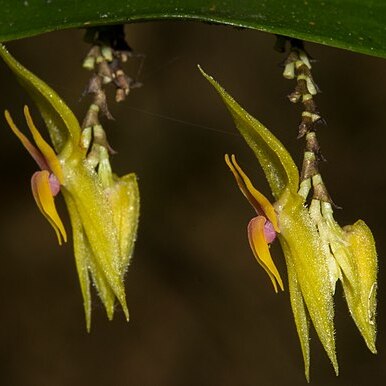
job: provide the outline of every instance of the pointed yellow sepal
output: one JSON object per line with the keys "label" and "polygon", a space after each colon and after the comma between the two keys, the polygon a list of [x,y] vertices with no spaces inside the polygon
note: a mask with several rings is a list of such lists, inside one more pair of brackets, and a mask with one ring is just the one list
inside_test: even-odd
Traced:
{"label": "pointed yellow sepal", "polygon": [[[67,180],[67,186],[62,190],[69,212],[73,230],[75,256],[82,293],[86,317],[86,326],[90,331],[91,321],[91,305],[90,276],[105,307],[108,318],[112,320],[115,307],[115,299],[118,299],[128,321],[129,316],[124,289],[124,276],[132,256],[138,223],[139,209],[139,194],[136,177],[133,173],[120,178],[113,176],[112,185],[104,189],[93,180],[97,173],[85,170],[73,174],[71,179]],[[75,187],[80,185],[83,187],[74,194]],[[89,214],[93,212],[93,218]]]}
{"label": "pointed yellow sepal", "polygon": [[132,173],[121,177],[113,176],[113,183],[106,191],[107,196],[111,204],[114,222],[116,226],[120,249],[120,270],[122,275],[124,275],[128,267],[132,255],[137,233],[140,205],[139,191],[136,174]]}
{"label": "pointed yellow sepal", "polygon": [[371,231],[363,221],[359,220],[354,224],[343,228],[345,234],[345,238],[351,252],[350,263],[354,278],[354,282],[350,282],[345,276],[343,271],[342,283],[345,295],[350,312],[370,351],[375,354],[377,352],[375,343],[376,337],[376,313],[377,273],[377,254],[375,246],[375,242]]}
{"label": "pointed yellow sepal", "polygon": [[204,72],[202,68],[199,66],[201,73],[216,90],[222,99],[230,113],[234,121],[237,128],[256,156],[265,174],[273,195],[277,200],[287,188],[293,193],[297,192],[299,185],[299,172],[291,156],[283,145],[263,124],[243,109],[225,90],[214,78]]}
{"label": "pointed yellow sepal", "polygon": [[324,348],[338,376],[339,370],[335,348],[334,313],[333,293],[331,289],[327,256],[316,228],[310,218],[308,210],[304,206],[303,197],[287,192],[282,197],[275,205],[279,213],[280,226],[281,232],[278,236],[286,259],[291,303],[304,360],[306,378],[309,379],[310,354],[309,347],[309,330],[311,321]]}
{"label": "pointed yellow sepal", "polygon": [[14,73],[20,83],[28,92],[36,104],[47,127],[56,152],[61,154],[63,158],[68,158],[74,151],[79,153],[82,149],[78,146],[80,138],[81,129],[78,121],[73,113],[70,109],[52,88],[27,69],[21,64],[11,55],[3,44],[0,44],[0,55],[5,62]]}

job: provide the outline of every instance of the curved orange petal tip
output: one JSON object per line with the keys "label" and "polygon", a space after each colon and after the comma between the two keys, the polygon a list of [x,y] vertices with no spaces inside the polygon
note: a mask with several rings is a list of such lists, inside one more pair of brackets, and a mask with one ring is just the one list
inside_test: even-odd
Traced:
{"label": "curved orange petal tip", "polygon": [[59,245],[63,244],[62,243],[62,238],[66,243],[67,239],[67,235],[65,229],[61,220],[57,212],[51,188],[50,179],[50,173],[46,170],[42,170],[44,171],[35,172],[32,177],[31,182],[31,186],[34,198],[41,212],[51,225],[53,227],[58,239]]}
{"label": "curved orange petal tip", "polygon": [[271,280],[274,287],[276,294],[278,291],[278,284],[282,291],[284,290],[283,283],[280,275],[272,259],[269,249],[265,234],[265,230],[266,218],[262,216],[257,216],[250,221],[248,225],[248,236],[250,245],[256,259],[260,265],[264,268]]}
{"label": "curved orange petal tip", "polygon": [[38,165],[41,170],[45,170],[50,169],[43,155],[42,154],[16,126],[8,110],[7,109],[4,113],[7,122],[13,132],[18,138],[22,144],[32,157]]}
{"label": "curved orange petal tip", "polygon": [[228,154],[225,154],[225,161],[233,174],[238,185],[241,191],[251,204],[257,212],[259,216],[260,215],[267,217],[272,224],[274,229],[278,233],[280,233],[277,216],[274,208],[267,198],[255,188],[248,177],[241,168],[238,164],[234,154],[230,158]]}
{"label": "curved orange petal tip", "polygon": [[46,142],[37,129],[34,123],[30,114],[28,106],[24,106],[24,114],[29,128],[36,144],[39,149],[43,155],[50,169],[58,179],[61,184],[62,184],[64,180],[63,173],[60,163],[57,156],[55,152],[50,145]]}

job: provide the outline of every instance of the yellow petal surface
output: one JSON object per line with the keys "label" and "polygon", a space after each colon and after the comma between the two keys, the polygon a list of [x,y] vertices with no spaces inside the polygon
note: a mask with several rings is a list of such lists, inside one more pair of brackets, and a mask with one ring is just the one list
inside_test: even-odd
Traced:
{"label": "yellow petal surface", "polygon": [[283,283],[279,273],[272,259],[267,242],[266,243],[264,232],[264,225],[266,221],[265,217],[261,216],[257,216],[251,220],[248,226],[248,236],[251,248],[254,254],[256,259],[259,263],[265,270],[269,276],[271,280],[274,287],[276,294],[278,291],[277,284],[280,286],[281,290],[284,290]]}
{"label": "yellow petal surface", "polygon": [[232,172],[241,191],[251,204],[255,208],[259,215],[265,215],[269,219],[277,233],[281,232],[279,231],[277,216],[274,208],[267,198],[254,187],[251,182],[247,175],[246,175],[238,164],[234,155],[230,158],[228,154],[225,155],[225,160],[228,166]]}
{"label": "yellow petal surface", "polygon": [[[63,168],[66,179],[66,183],[62,190],[64,196],[70,196],[74,203],[81,222],[97,267],[101,270],[106,281],[121,305],[127,320],[129,319],[129,315],[126,300],[125,289],[123,279],[121,272],[121,261],[119,239],[113,217],[113,212],[111,206],[95,171],[85,163],[74,166],[64,163]],[[102,288],[97,289],[102,293]]]}
{"label": "yellow petal surface", "polygon": [[129,264],[133,251],[137,233],[140,203],[139,192],[136,175],[132,173],[119,178],[114,176],[114,185],[105,191],[107,195],[112,208],[113,218],[116,228],[120,247],[121,265],[120,269],[122,275],[124,275]]}
{"label": "yellow petal surface", "polygon": [[353,283],[346,281],[344,276],[342,282],[346,300],[351,314],[367,345],[372,353],[377,353],[375,342],[376,340],[376,307],[377,277],[377,254],[375,246],[375,242],[371,231],[363,221],[359,220],[353,225],[344,227],[347,242],[352,253],[351,258],[352,269],[355,273],[355,282]]}
{"label": "yellow petal surface", "polygon": [[[279,211],[281,232],[279,238],[286,256],[287,265],[292,264],[297,282],[312,323],[323,346],[334,367],[337,376],[339,371],[336,355],[335,346],[333,294],[331,288],[327,260],[318,232],[306,209],[303,204],[303,199],[299,194],[287,191],[275,205]],[[299,337],[303,337],[303,332],[298,331]],[[294,306],[299,307],[299,302]],[[299,308],[293,312],[299,312]],[[300,324],[304,327],[304,321]]]}
{"label": "yellow petal surface", "polygon": [[310,328],[310,319],[308,314],[306,308],[294,265],[294,260],[291,256],[290,250],[284,239],[282,237],[281,242],[287,265],[288,277],[288,282],[291,305],[293,312],[296,326],[303,356],[305,376],[308,383],[310,380],[310,336],[309,332]]}
{"label": "yellow petal surface", "polygon": [[74,250],[75,258],[83,299],[85,314],[87,331],[90,331],[91,325],[91,307],[90,272],[92,276],[93,282],[102,301],[105,307],[108,318],[112,320],[114,312],[115,295],[106,278],[103,271],[98,265],[96,259],[84,230],[82,222],[74,202],[71,197],[67,192],[63,191],[63,195],[67,205],[73,230]]}
{"label": "yellow petal surface", "polygon": [[53,195],[52,194],[50,186],[49,177],[50,173],[45,170],[34,173],[31,180],[31,184],[33,195],[38,206],[41,212],[49,222],[54,229],[58,239],[59,244],[62,245],[62,237],[65,243],[67,240],[67,235],[65,229],[56,209]]}
{"label": "yellow petal surface", "polygon": [[91,326],[91,293],[90,288],[89,265],[89,251],[85,243],[85,237],[81,221],[71,198],[68,194],[63,193],[70,216],[71,223],[73,231],[73,239],[76,265],[83,299],[87,331],[90,332]]}

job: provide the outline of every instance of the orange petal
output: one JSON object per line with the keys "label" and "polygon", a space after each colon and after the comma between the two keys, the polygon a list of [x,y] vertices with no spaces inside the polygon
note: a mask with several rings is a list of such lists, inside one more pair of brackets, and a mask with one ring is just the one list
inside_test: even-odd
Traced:
{"label": "orange petal", "polygon": [[45,170],[34,173],[31,180],[31,184],[33,195],[38,206],[41,212],[44,216],[49,222],[54,229],[58,239],[59,244],[62,245],[62,237],[65,243],[67,240],[67,236],[62,222],[57,212],[55,205],[54,199],[51,191],[49,179],[50,173],[46,170]]}
{"label": "orange petal", "polygon": [[264,225],[266,221],[265,217],[261,216],[256,216],[258,217],[253,218],[248,225],[248,236],[250,245],[256,259],[260,265],[264,268],[271,280],[274,287],[276,294],[278,291],[277,284],[280,286],[281,290],[284,290],[283,283],[279,273],[271,257],[268,244],[267,244],[264,233]]}
{"label": "orange petal", "polygon": [[267,198],[254,187],[248,177],[237,163],[236,159],[234,155],[232,155],[230,160],[228,153],[225,156],[225,161],[232,172],[241,191],[251,204],[255,208],[259,215],[264,215],[269,219],[277,233],[281,233],[279,229],[278,224],[277,216],[274,208]]}
{"label": "orange petal", "polygon": [[50,169],[53,173],[58,179],[62,185],[64,179],[62,169],[59,162],[58,158],[55,152],[52,148],[44,139],[39,132],[34,124],[28,108],[28,106],[24,106],[24,114],[29,128],[33,136],[35,142],[37,146],[43,155]]}
{"label": "orange petal", "polygon": [[41,153],[29,140],[17,127],[11,117],[8,111],[6,109],[5,114],[5,118],[7,122],[11,129],[21,142],[26,149],[30,154],[36,162],[40,168],[40,169],[45,170],[49,169],[49,167],[46,161]]}

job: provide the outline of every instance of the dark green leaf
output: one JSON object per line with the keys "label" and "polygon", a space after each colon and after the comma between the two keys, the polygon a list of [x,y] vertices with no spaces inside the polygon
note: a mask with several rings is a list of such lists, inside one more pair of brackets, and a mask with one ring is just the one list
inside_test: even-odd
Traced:
{"label": "dark green leaf", "polygon": [[386,1],[380,0],[265,0],[137,0],[0,0],[1,15],[0,20],[0,42],[34,35],[50,31],[78,27],[123,23],[148,20],[171,19],[205,21],[256,29],[306,40],[386,58]]}

